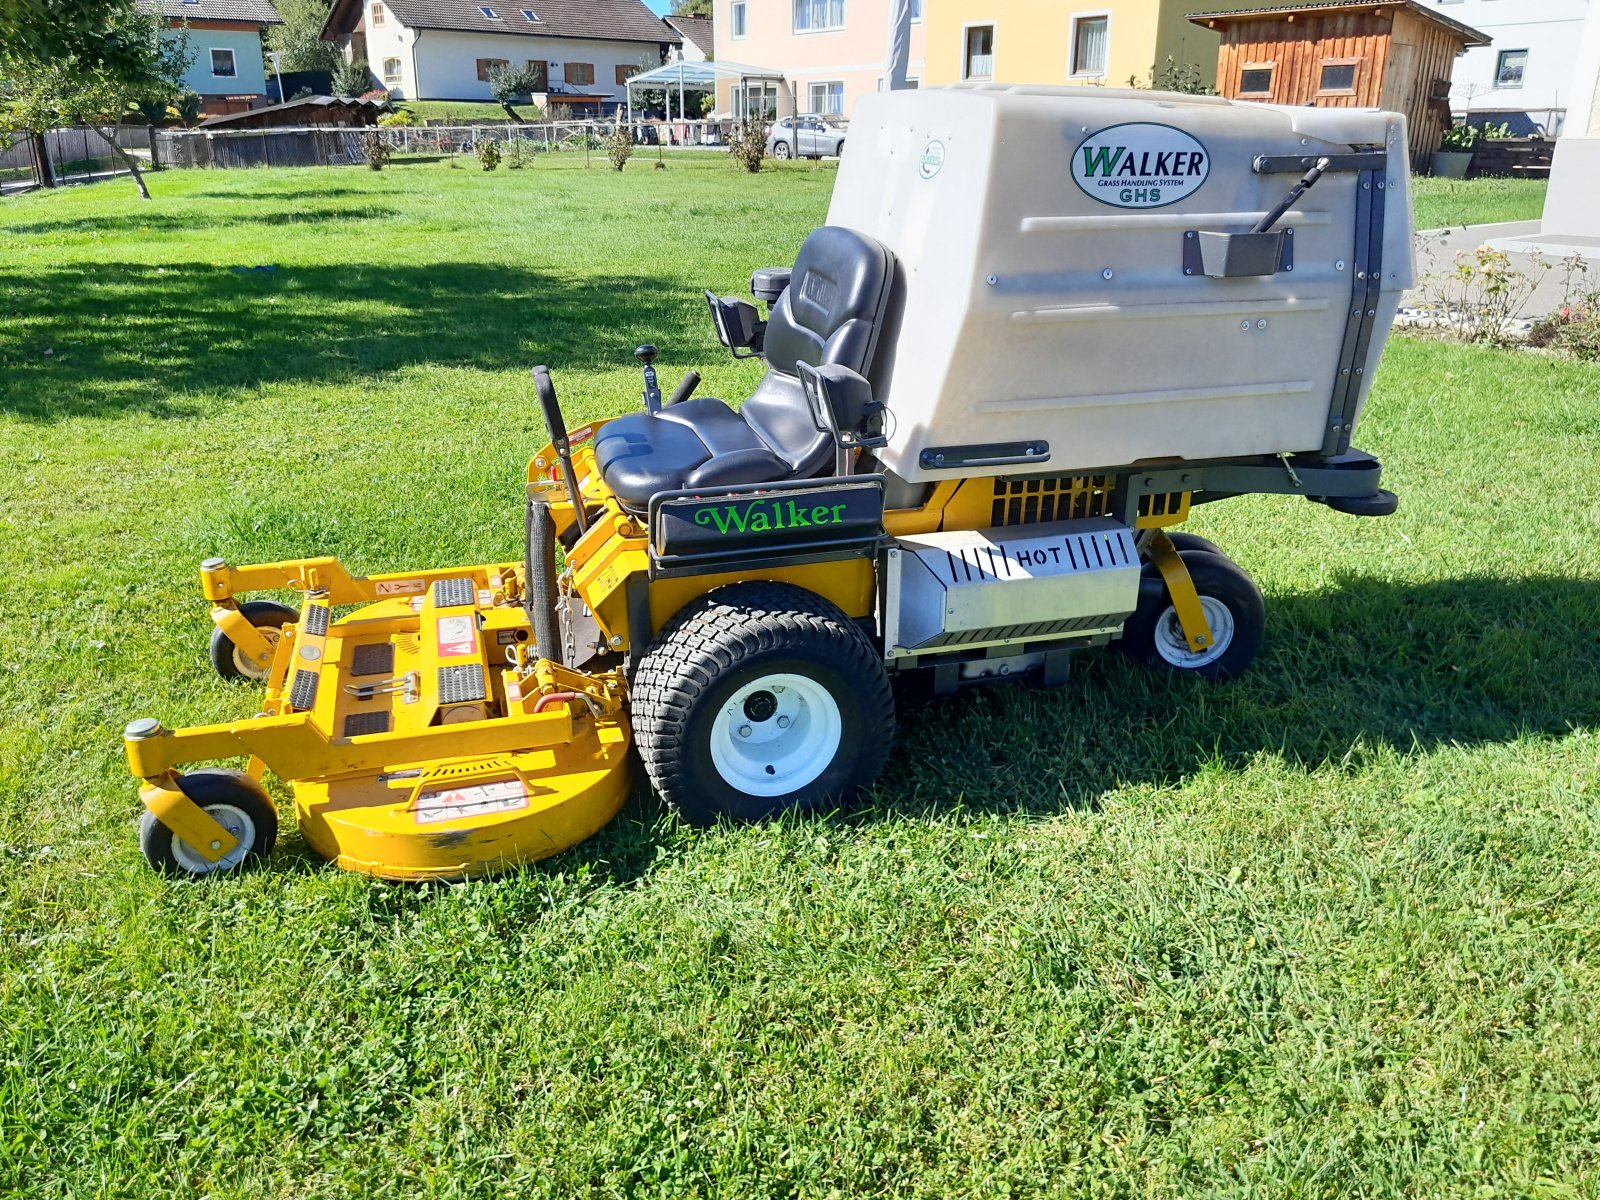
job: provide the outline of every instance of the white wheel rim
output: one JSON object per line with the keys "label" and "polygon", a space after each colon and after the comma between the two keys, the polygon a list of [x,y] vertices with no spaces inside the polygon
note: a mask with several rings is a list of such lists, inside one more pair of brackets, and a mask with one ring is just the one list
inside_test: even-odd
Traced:
{"label": "white wheel rim", "polygon": [[[265,679],[270,669],[270,657],[268,663],[258,663],[249,657],[238,647],[234,645],[232,653],[233,664],[240,675],[253,680]],[[258,631],[274,652],[281,637],[281,627],[258,627]]]}
{"label": "white wheel rim", "polygon": [[253,820],[242,809],[230,804],[205,805],[203,809],[237,839],[238,845],[216,862],[209,861],[190,845],[174,834],[172,841],[173,858],[188,874],[201,875],[237,867],[245,859],[255,842],[256,830]]}
{"label": "white wheel rim", "polygon": [[726,784],[750,796],[771,797],[794,792],[814,782],[836,758],[842,738],[842,719],[837,702],[824,686],[810,677],[789,673],[774,673],[742,686],[719,707],[710,732],[710,754],[717,772]]}
{"label": "white wheel rim", "polygon": [[1203,595],[1198,597],[1212,636],[1212,644],[1199,651],[1191,650],[1174,607],[1169,606],[1157,621],[1155,628],[1155,647],[1162,660],[1179,669],[1193,669],[1210,664],[1226,653],[1234,636],[1235,624],[1233,614],[1221,600]]}

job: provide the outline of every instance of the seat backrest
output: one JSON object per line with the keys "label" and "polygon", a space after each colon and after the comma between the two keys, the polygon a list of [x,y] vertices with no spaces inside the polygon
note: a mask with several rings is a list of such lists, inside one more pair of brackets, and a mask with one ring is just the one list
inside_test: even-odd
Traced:
{"label": "seat backrest", "polygon": [[805,240],[793,268],[790,285],[770,311],[763,351],[770,368],[794,377],[798,361],[816,366],[841,365],[865,374],[874,351],[890,293],[892,262],[890,252],[873,238],[839,226],[824,226],[813,231]]}

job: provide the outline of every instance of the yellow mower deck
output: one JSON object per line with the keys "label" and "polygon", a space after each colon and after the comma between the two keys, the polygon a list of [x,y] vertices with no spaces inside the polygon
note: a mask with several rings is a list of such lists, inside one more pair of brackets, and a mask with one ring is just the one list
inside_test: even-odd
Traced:
{"label": "yellow mower deck", "polygon": [[[621,676],[570,672],[530,654],[519,566],[491,565],[366,578],[351,577],[335,560],[317,559],[234,570],[213,561],[202,570],[202,581],[224,631],[237,629],[235,591],[295,585],[308,593],[298,624],[285,628],[272,647],[263,712],[248,720],[169,732],[148,721],[129,728],[129,766],[144,782],[145,805],[200,857],[216,862],[235,844],[228,832],[183,794],[175,766],[203,760],[247,756],[292,783],[299,823],[313,851],[345,868],[394,879],[457,879],[552,855],[591,835],[617,814],[630,788],[629,734]],[[334,620],[334,605],[362,605]]]}

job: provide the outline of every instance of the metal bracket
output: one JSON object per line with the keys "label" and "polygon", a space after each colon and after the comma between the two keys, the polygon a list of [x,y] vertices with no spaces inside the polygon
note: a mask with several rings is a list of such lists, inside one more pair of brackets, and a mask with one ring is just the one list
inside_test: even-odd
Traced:
{"label": "metal bracket", "polygon": [[919,453],[919,466],[925,470],[949,470],[1043,463],[1048,461],[1050,456],[1049,443],[1043,439],[1021,442],[981,444],[959,446],[927,447]]}
{"label": "metal bracket", "polygon": [[1381,281],[1386,179],[1382,171],[1364,170],[1356,183],[1356,225],[1351,263],[1352,283],[1347,320],[1339,357],[1322,451],[1324,455],[1340,455],[1349,449],[1355,411],[1361,393],[1366,359],[1375,325]]}
{"label": "metal bracket", "polygon": [[1381,150],[1321,155],[1257,155],[1252,162],[1252,170],[1258,174],[1305,173],[1321,160],[1328,161],[1323,173],[1346,173],[1384,169],[1387,164],[1387,152]]}
{"label": "metal bracket", "polygon": [[1156,531],[1147,544],[1147,554],[1160,572],[1190,650],[1196,653],[1204,651],[1213,644],[1213,636],[1188,569],[1171,541],[1163,531]]}
{"label": "metal bracket", "polygon": [[[1215,234],[1208,231],[1186,230],[1184,234],[1182,257],[1183,272],[1185,276],[1207,276],[1215,278],[1242,277],[1257,277],[1269,273],[1252,271],[1233,275],[1208,272],[1205,267],[1202,245],[1202,236],[1213,238],[1229,236],[1243,238],[1257,236],[1277,238],[1276,234],[1261,235],[1239,234]],[[1275,272],[1292,272],[1294,268],[1294,228],[1288,227],[1282,229],[1282,234]]]}
{"label": "metal bracket", "polygon": [[239,845],[238,839],[207,812],[181,791],[175,774],[169,770],[161,777],[148,781],[139,793],[141,801],[158,821],[208,862],[218,862]]}

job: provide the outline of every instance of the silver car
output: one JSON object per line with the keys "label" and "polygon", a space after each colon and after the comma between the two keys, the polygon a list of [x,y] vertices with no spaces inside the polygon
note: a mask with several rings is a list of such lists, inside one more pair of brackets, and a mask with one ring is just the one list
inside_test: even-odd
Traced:
{"label": "silver car", "polygon": [[827,118],[815,115],[803,115],[798,117],[785,117],[773,124],[767,140],[766,150],[769,155],[781,159],[787,159],[797,156],[814,159],[842,155],[847,129],[837,118]]}

